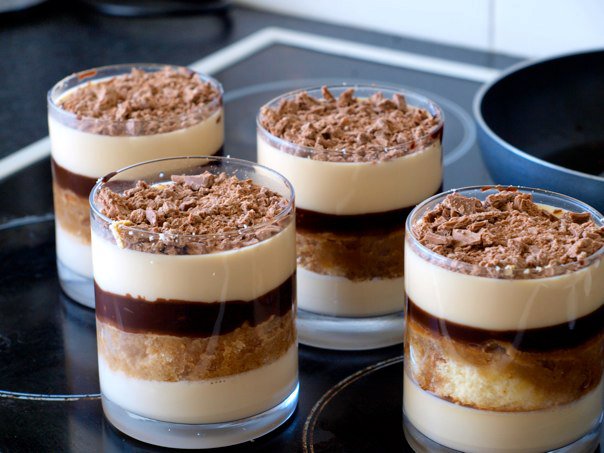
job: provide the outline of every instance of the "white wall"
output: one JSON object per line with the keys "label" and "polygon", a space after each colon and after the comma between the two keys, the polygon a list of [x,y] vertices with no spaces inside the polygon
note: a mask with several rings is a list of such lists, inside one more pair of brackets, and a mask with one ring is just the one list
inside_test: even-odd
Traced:
{"label": "white wall", "polygon": [[591,48],[604,47],[604,0],[289,0],[236,0],[241,4],[255,8],[327,22],[363,28],[371,30],[454,45],[515,55],[533,57]]}

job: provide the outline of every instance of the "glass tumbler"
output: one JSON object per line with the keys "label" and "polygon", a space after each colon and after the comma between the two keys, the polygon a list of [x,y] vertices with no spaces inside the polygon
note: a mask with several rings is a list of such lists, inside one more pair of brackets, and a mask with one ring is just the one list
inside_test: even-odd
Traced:
{"label": "glass tumbler", "polygon": [[425,135],[407,143],[383,149],[383,153],[404,150],[404,155],[392,159],[356,162],[338,161],[337,156],[347,153],[345,149],[333,151],[334,160],[313,159],[316,149],[295,144],[271,134],[263,125],[263,109],[278,110],[283,101],[296,98],[303,91],[315,98],[322,97],[321,88],[311,88],[287,93],[270,101],[261,109],[257,119],[257,162],[275,169],[288,178],[295,188],[297,201],[298,296],[299,312],[298,325],[300,342],[315,347],[348,350],[374,349],[403,342],[404,274],[403,263],[404,227],[406,217],[416,204],[442,189],[442,149],[443,113],[435,103],[422,96],[391,87],[338,85],[327,87],[335,98],[351,88],[355,88],[355,96],[361,100],[382,93],[385,99],[402,94],[408,105],[424,109],[437,119],[435,126]]}
{"label": "glass tumbler", "polygon": [[[48,93],[48,122],[51,145],[51,156],[56,234],[57,267],[61,287],[70,298],[90,308],[94,308],[94,294],[92,280],[92,265],[90,247],[90,231],[88,198],[91,190],[98,178],[116,169],[147,160],[184,154],[212,155],[221,153],[224,140],[224,128],[222,100],[222,87],[216,80],[198,73],[201,80],[212,85],[219,94],[215,99],[187,115],[173,116],[164,113],[160,119],[140,120],[112,120],[83,117],[61,108],[61,102],[78,90],[87,86],[131,73],[134,69],[149,72],[161,71],[167,65],[151,64],[122,64],[91,69],[70,75],[56,84]],[[171,66],[174,70],[191,71],[185,68]],[[158,124],[163,132],[158,133]]]}
{"label": "glass tumbler", "polygon": [[[405,250],[405,283],[407,296],[405,342],[404,407],[406,437],[416,451],[525,453],[550,451],[563,452],[592,452],[597,445],[602,421],[604,352],[604,248],[575,264],[518,269],[476,265],[447,258],[423,246],[414,235],[412,227],[447,196],[451,191],[433,197],[418,205],[407,219]],[[540,189],[516,188],[519,192],[531,193],[534,202],[553,211],[587,212],[598,226],[604,225],[604,218],[594,208],[569,197]],[[454,190],[459,194],[483,200],[498,190],[477,187]]]}
{"label": "glass tumbler", "polygon": [[[156,445],[180,448],[211,448],[235,444],[259,437],[283,423],[296,409],[298,389],[295,290],[295,214],[293,189],[287,180],[272,170],[241,160],[218,157],[185,157],[157,160],[135,165],[110,174],[97,183],[90,197],[99,371],[104,413],[111,423],[129,436]],[[173,233],[154,234],[108,218],[99,209],[97,194],[105,187],[121,194],[141,180],[170,190],[171,175],[197,175],[207,171],[215,175],[224,174],[252,181],[283,196],[288,204],[271,222],[227,232],[192,235]],[[273,235],[253,241],[260,229],[269,229]]]}

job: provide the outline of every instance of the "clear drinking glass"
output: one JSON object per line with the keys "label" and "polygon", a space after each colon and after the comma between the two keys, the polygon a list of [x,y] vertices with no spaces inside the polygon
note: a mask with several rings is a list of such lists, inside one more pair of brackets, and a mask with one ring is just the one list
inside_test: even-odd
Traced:
{"label": "clear drinking glass", "polygon": [[[370,349],[401,343],[403,339],[404,284],[403,267],[404,226],[406,217],[417,203],[442,190],[442,152],[443,112],[435,103],[420,95],[391,87],[358,85],[328,86],[334,97],[353,87],[357,98],[368,98],[379,92],[386,98],[403,94],[408,105],[425,109],[439,121],[428,134],[410,142],[383,149],[384,154],[402,148],[407,154],[389,160],[354,162],[316,160],[312,158],[317,150],[287,141],[268,132],[262,124],[264,108],[277,109],[283,100],[295,98],[299,93],[305,91],[314,98],[322,98],[321,88],[311,88],[287,93],[267,103],[261,110],[257,119],[258,162],[275,169],[288,178],[295,188],[297,201],[298,293],[299,316],[298,323],[300,342],[312,346],[336,349]],[[335,157],[346,153],[346,149],[332,151]]]}
{"label": "clear drinking glass", "polygon": [[[604,249],[573,265],[520,269],[480,266],[449,259],[424,247],[414,235],[412,226],[453,192],[483,200],[498,190],[479,187],[469,187],[436,195],[416,207],[407,219],[405,249],[406,324],[405,339],[404,408],[406,438],[416,451],[519,452],[592,452],[597,444],[602,420],[604,352]],[[534,202],[545,207],[573,212],[588,212],[599,227],[604,225],[602,214],[580,201],[549,191],[520,187],[519,191],[531,194]]]}
{"label": "clear drinking glass", "polygon": [[[100,383],[105,415],[114,426],[134,438],[157,445],[182,448],[206,448],[237,444],[263,435],[286,421],[296,408],[298,390],[295,294],[295,223],[294,192],[288,181],[272,170],[241,160],[218,157],[188,157],[156,160],[132,166],[108,175],[96,185],[90,197]],[[171,175],[195,175],[207,172],[248,179],[279,194],[287,200],[287,207],[270,223],[248,227],[234,232],[197,235],[173,234],[154,234],[112,221],[99,211],[95,197],[104,186],[120,193],[134,186],[137,180],[170,186]],[[233,239],[253,238],[262,228],[274,234],[249,245],[234,245]]]}
{"label": "clear drinking glass", "polygon": [[[220,95],[190,114],[177,116],[163,115],[161,119],[116,121],[78,116],[62,108],[59,103],[72,93],[88,84],[102,82],[121,75],[129,74],[133,69],[154,72],[164,69],[167,65],[151,64],[123,64],[92,69],[73,74],[58,82],[48,93],[48,119],[53,177],[54,208],[56,219],[56,242],[58,274],[61,285],[66,294],[81,304],[94,308],[94,297],[90,251],[90,231],[88,198],[91,190],[98,178],[116,169],[152,159],[187,154],[208,155],[221,154],[224,140],[224,128],[221,85],[215,80],[202,74],[198,74],[201,80],[211,84]],[[191,71],[185,68],[169,66],[173,69]]]}

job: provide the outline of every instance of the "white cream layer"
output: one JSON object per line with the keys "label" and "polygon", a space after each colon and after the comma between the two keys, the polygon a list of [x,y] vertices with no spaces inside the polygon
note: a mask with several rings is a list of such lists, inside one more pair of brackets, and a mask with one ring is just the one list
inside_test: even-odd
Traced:
{"label": "white cream layer", "polygon": [[115,294],[142,297],[150,302],[159,298],[192,301],[215,302],[234,300],[250,300],[258,297],[277,287],[293,274],[296,265],[295,236],[294,222],[291,222],[284,230],[272,237],[254,245],[228,251],[201,255],[166,255],[149,253],[119,248],[116,244],[102,238],[92,231],[92,257],[95,281],[101,289]]}
{"label": "white cream layer", "polygon": [[473,327],[491,330],[521,330],[555,325],[568,322],[593,312],[604,304],[604,260],[600,260],[581,270],[555,277],[519,280],[501,279],[473,276],[449,270],[430,262],[419,256],[416,250],[406,240],[405,249],[405,289],[409,298],[419,307],[436,317]]}
{"label": "white cream layer", "polygon": [[524,412],[504,412],[484,411],[457,405],[423,391],[404,374],[404,411],[410,422],[425,435],[436,442],[459,451],[482,453],[537,453],[554,449],[567,445],[580,438],[594,427],[601,413],[604,394],[602,380],[597,388],[576,402],[547,410]]}
{"label": "white cream layer", "polygon": [[55,237],[57,257],[59,261],[73,272],[87,278],[93,278],[92,262],[90,245],[82,241],[79,237],[72,234],[61,227],[60,222],[55,221]]}
{"label": "white cream layer", "polygon": [[282,357],[263,367],[240,374],[209,380],[169,382],[144,380],[130,377],[121,372],[111,370],[103,358],[99,355],[99,373],[101,390],[104,396],[121,407],[138,415],[157,420],[178,423],[214,423],[238,420],[261,413],[277,405],[287,397],[296,386],[298,365],[297,346],[293,345]]}
{"label": "white cream layer", "polygon": [[438,141],[421,151],[389,161],[379,162],[345,163],[320,161],[299,157],[280,150],[267,142],[262,136],[257,135],[257,159],[259,163],[274,169],[290,180],[296,192],[296,205],[304,209],[325,213],[342,215],[361,214],[387,211],[415,205],[421,201],[437,192],[442,182],[442,147]]}
{"label": "white cream layer", "polygon": [[110,136],[85,132],[66,126],[49,116],[48,121],[52,157],[61,166],[74,173],[93,178],[99,177],[126,166],[154,159],[166,157],[214,154],[224,143],[224,118],[223,109],[221,108],[207,119],[195,125],[186,128],[160,134],[137,136]]}
{"label": "white cream layer", "polygon": [[297,282],[298,308],[319,314],[349,317],[358,317],[377,316],[403,311],[405,298],[403,277],[391,279],[376,279],[361,281],[353,281],[341,276],[324,275],[310,271],[298,265],[297,272]]}

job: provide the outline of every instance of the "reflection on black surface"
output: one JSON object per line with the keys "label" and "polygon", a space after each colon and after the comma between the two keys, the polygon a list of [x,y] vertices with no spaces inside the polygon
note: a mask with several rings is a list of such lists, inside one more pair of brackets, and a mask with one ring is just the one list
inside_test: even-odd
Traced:
{"label": "reflection on black surface", "polygon": [[84,309],[61,295],[56,275],[54,241],[54,221],[46,217],[22,222],[21,226],[0,229],[0,391],[28,393],[20,398],[39,398],[41,394],[55,400],[16,399],[8,393],[0,398],[0,451],[66,451],[76,437],[82,445],[93,445],[98,433],[100,403],[97,398],[68,401],[58,395],[71,395],[75,393],[99,393],[96,363],[96,344],[93,312]]}
{"label": "reflection on black surface", "polygon": [[343,451],[366,452],[413,452],[404,437],[402,425],[402,377],[403,369],[402,356],[387,360],[384,364],[378,363],[350,376],[330,389],[315,406],[307,421],[308,430],[304,434],[305,447],[311,452],[338,452]]}
{"label": "reflection on black surface", "polygon": [[59,395],[99,393],[96,359],[96,338],[93,312],[79,307],[61,294],[56,275],[54,241],[54,221],[33,219],[23,225],[0,230],[0,340],[0,390],[25,393]]}
{"label": "reflection on black surface", "polygon": [[63,344],[65,355],[65,363],[67,378],[67,386],[71,394],[78,394],[99,393],[97,351],[95,317],[94,311],[74,302],[61,292],[59,297],[61,302],[63,317]]}
{"label": "reflection on black surface", "polygon": [[[45,159],[22,171],[1,181],[0,182],[0,200],[5,200],[0,206],[0,223],[12,218],[35,215],[40,215],[52,212],[53,209],[50,159]],[[8,238],[5,236],[3,240]]]}

